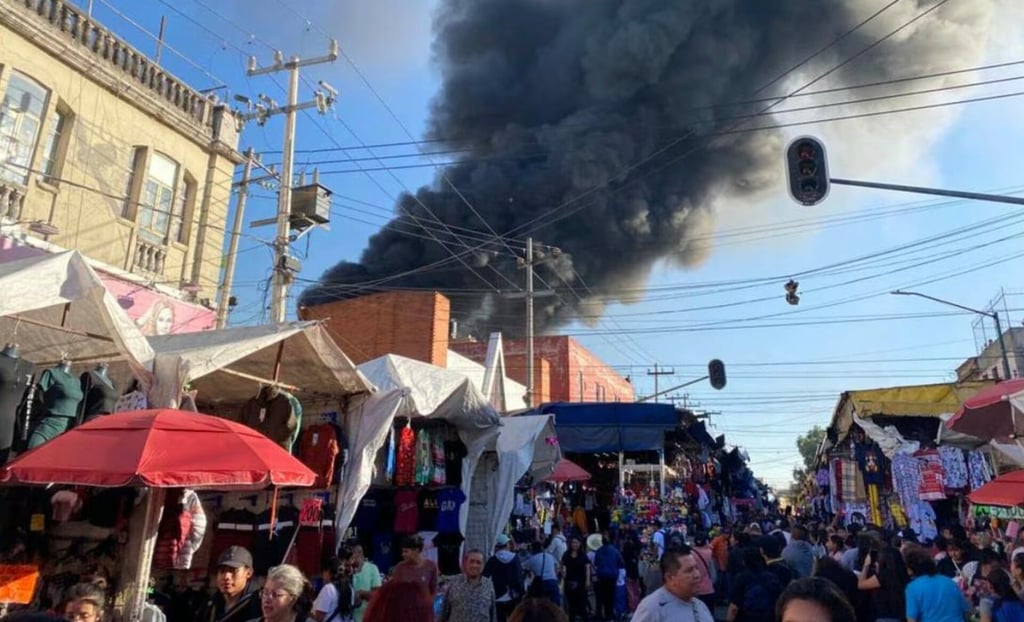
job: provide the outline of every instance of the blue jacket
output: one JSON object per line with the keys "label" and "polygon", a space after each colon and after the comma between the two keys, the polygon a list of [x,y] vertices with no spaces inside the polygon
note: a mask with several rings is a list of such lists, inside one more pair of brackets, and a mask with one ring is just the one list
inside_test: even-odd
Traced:
{"label": "blue jacket", "polygon": [[605,544],[596,551],[594,557],[594,565],[597,577],[601,579],[617,579],[619,569],[624,567],[624,561],[622,556],[618,549],[613,545],[609,544]]}

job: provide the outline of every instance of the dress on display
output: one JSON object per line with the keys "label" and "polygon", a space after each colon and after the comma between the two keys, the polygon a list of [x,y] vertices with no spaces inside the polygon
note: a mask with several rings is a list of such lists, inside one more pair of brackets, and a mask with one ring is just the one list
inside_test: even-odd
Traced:
{"label": "dress on display", "polygon": [[83,397],[80,381],[63,368],[58,367],[45,370],[41,375],[38,385],[42,395],[44,417],[37,423],[29,438],[28,448],[35,448],[55,438],[66,431],[78,413],[78,409]]}
{"label": "dress on display", "polygon": [[4,464],[14,440],[15,429],[17,425],[17,412],[27,389],[35,366],[27,360],[4,355],[0,359],[0,465]]}

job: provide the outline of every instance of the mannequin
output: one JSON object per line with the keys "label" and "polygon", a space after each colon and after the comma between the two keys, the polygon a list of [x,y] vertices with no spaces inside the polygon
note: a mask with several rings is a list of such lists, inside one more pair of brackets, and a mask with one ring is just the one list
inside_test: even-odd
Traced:
{"label": "mannequin", "polygon": [[13,442],[16,425],[18,408],[31,382],[34,371],[34,365],[30,362],[19,358],[19,349],[17,344],[7,342],[0,354],[0,465],[5,464],[9,456]]}
{"label": "mannequin", "polygon": [[261,387],[257,396],[249,400],[242,408],[240,418],[242,423],[262,433],[290,453],[294,430],[298,428],[298,422],[289,399],[275,386]]}
{"label": "mannequin", "polygon": [[38,387],[42,395],[43,416],[32,431],[28,443],[28,449],[37,447],[65,432],[78,415],[79,406],[83,398],[83,394],[80,381],[71,374],[71,358],[64,352],[57,366],[46,370],[40,376]]}
{"label": "mannequin", "polygon": [[80,377],[82,391],[84,395],[81,417],[85,421],[89,421],[99,416],[114,412],[120,394],[113,381],[108,377],[108,364],[104,362],[99,364],[91,371],[83,373]]}

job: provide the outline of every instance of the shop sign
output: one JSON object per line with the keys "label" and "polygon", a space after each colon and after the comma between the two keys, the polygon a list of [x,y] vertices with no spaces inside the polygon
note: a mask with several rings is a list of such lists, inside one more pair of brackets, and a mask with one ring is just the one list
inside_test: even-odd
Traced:
{"label": "shop sign", "polygon": [[972,511],[975,518],[992,518],[1012,520],[1019,520],[1024,519],[1024,508],[1020,507],[1009,507],[978,505],[974,505]]}
{"label": "shop sign", "polygon": [[40,576],[38,567],[33,565],[0,565],[0,603],[24,605],[32,603]]}
{"label": "shop sign", "polygon": [[[139,284],[96,270],[107,290],[116,298],[118,304],[135,323],[143,334],[148,336],[197,332],[214,328],[216,315],[214,311],[200,305],[182,301]],[[0,236],[0,263],[42,255],[46,251],[20,243],[15,239],[5,236]]]}

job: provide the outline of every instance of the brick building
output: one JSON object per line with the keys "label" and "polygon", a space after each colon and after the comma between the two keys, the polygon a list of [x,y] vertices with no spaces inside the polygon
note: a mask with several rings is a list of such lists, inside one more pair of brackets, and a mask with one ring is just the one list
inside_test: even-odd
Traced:
{"label": "brick building", "polygon": [[[326,320],[328,329],[343,350],[358,364],[389,353],[400,355],[448,368],[449,350],[480,364],[485,364],[494,350],[492,342],[452,340],[450,334],[450,303],[443,295],[433,292],[387,292],[298,309],[300,319]],[[635,396],[632,384],[573,338],[566,336],[542,336],[535,339],[534,392],[537,403],[556,401],[633,401]],[[524,340],[503,340],[503,366],[508,378],[518,383],[526,382],[525,345]]]}

